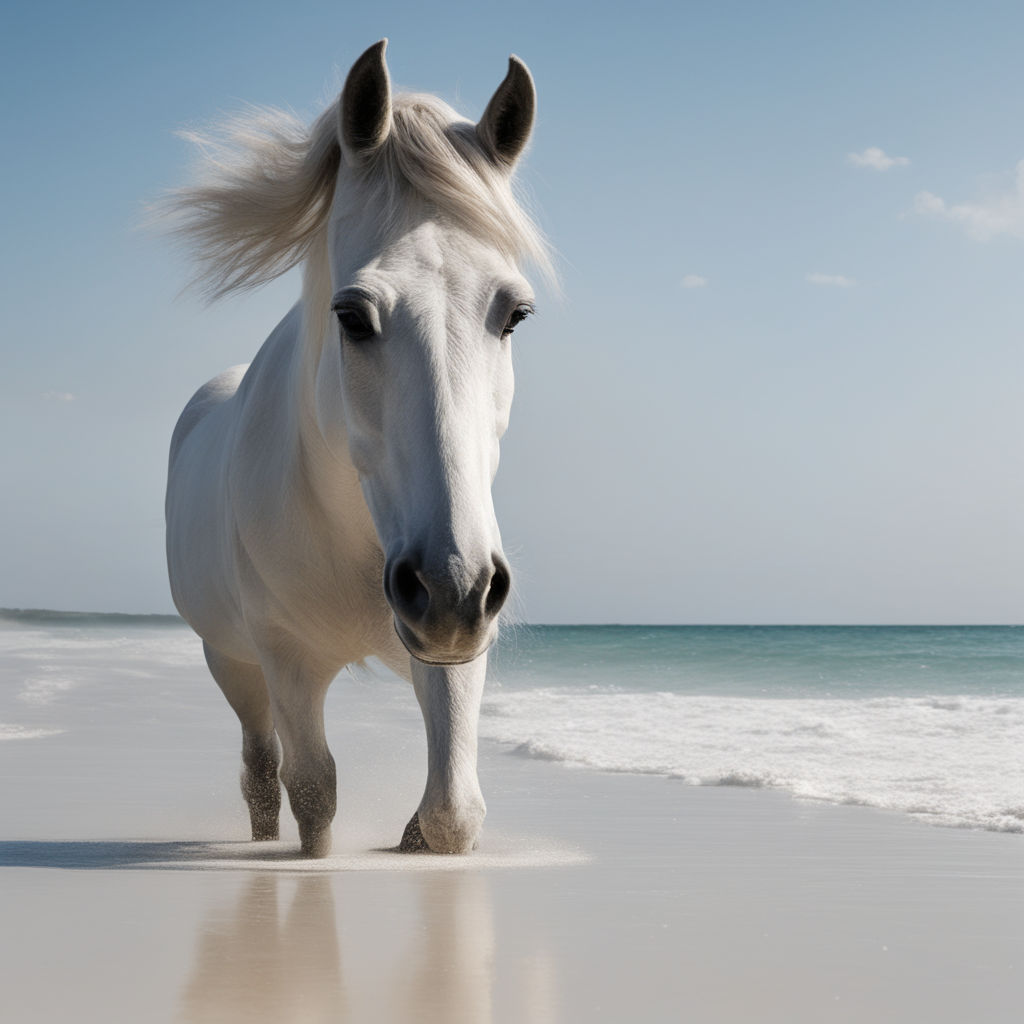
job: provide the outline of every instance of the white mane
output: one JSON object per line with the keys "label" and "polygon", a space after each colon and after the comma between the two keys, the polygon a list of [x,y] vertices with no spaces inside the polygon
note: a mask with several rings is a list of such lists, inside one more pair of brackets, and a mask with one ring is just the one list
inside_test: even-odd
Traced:
{"label": "white mane", "polygon": [[332,103],[308,128],[294,115],[272,108],[252,108],[204,132],[186,131],[181,135],[200,149],[200,162],[193,184],[170,192],[156,207],[157,215],[191,251],[200,268],[194,280],[211,299],[264,284],[322,250],[321,244],[340,172],[359,181],[359,202],[372,203],[381,211],[380,228],[382,234],[399,226],[427,206],[493,245],[518,264],[530,263],[550,281],[555,279],[549,246],[516,196],[509,177],[487,157],[473,125],[436,97],[424,94],[400,94],[393,99],[393,127],[384,145],[358,168],[344,167],[338,137],[338,102]]}

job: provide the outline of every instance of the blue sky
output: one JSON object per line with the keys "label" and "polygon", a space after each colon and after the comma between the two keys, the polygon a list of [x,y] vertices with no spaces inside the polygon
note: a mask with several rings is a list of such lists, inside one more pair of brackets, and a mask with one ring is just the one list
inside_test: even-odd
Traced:
{"label": "blue sky", "polygon": [[521,177],[560,256],[563,296],[541,295],[540,315],[516,334],[517,399],[494,493],[526,620],[558,622],[1019,622],[1024,620],[1024,338],[1024,183],[1015,170],[1024,157],[1024,7],[1010,3],[701,3],[335,4],[48,4],[8,12],[1,42],[4,134],[0,412],[0,606],[170,611],[163,561],[162,501],[167,443],[178,411],[198,384],[228,365],[248,361],[297,294],[295,275],[208,308],[182,289],[190,268],[163,240],[138,229],[144,201],[186,178],[190,153],[173,132],[252,102],[285,106],[312,117],[336,93],[352,59],[384,34],[396,85],[436,92],[469,116],[478,116],[515,51],[532,67],[541,113]]}

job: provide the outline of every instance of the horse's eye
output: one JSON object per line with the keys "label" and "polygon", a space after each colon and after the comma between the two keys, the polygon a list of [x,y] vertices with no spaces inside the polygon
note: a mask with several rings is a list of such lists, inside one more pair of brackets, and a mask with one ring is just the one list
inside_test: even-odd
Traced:
{"label": "horse's eye", "polygon": [[502,332],[502,337],[509,337],[513,332],[516,326],[534,312],[533,308],[526,303],[517,307],[511,314]]}
{"label": "horse's eye", "polygon": [[375,336],[375,330],[366,317],[360,310],[351,306],[341,306],[334,309],[336,315],[341,328],[345,335],[350,341],[357,342],[367,341]]}

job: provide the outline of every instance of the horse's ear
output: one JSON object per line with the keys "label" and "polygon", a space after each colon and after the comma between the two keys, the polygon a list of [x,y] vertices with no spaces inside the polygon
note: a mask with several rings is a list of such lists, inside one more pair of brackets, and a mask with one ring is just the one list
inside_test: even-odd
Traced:
{"label": "horse's ear", "polygon": [[339,139],[346,162],[354,165],[378,149],[388,137],[392,123],[392,112],[390,82],[385,57],[387,42],[386,37],[370,47],[356,61],[348,74],[339,102]]}
{"label": "horse's ear", "polygon": [[525,64],[513,54],[510,58],[507,75],[491,99],[477,127],[477,133],[486,150],[496,162],[510,169],[520,156],[530,136],[536,110],[536,94],[531,74]]}

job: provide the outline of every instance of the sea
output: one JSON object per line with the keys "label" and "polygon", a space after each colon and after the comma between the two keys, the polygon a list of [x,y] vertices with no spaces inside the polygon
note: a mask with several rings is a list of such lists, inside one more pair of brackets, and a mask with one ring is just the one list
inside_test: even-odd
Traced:
{"label": "sea", "polygon": [[[940,826],[1024,834],[1024,626],[527,626],[507,628],[492,654],[480,725],[481,738],[492,743],[489,756],[539,757],[578,770],[662,776],[692,786],[735,786],[783,790],[798,799],[881,808]],[[97,723],[132,714],[156,735],[161,719],[204,722],[209,715],[204,701],[221,700],[206,673],[198,640],[177,617],[0,610],[0,745],[8,754],[40,744],[110,740]],[[392,696],[408,685],[380,670],[379,686]]]}

